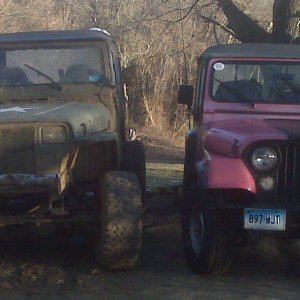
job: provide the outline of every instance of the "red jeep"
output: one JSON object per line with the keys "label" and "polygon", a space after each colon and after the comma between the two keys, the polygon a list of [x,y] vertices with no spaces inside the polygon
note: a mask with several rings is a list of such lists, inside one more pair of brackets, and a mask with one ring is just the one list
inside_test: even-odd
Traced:
{"label": "red jeep", "polygon": [[177,101],[182,104],[187,104],[193,117],[193,128],[186,134],[186,150],[184,172],[184,211],[183,232],[185,252],[189,266],[194,272],[219,274],[226,271],[230,265],[237,242],[251,231],[259,230],[265,233],[271,233],[275,236],[294,238],[300,236],[300,77],[300,46],[260,44],[216,45],[206,50],[198,60],[198,76],[195,94],[191,85],[181,85]]}

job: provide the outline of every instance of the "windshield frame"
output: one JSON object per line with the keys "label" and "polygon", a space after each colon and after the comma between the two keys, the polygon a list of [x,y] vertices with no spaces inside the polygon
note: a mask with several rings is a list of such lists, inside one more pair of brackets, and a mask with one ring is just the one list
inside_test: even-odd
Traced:
{"label": "windshield frame", "polygon": [[[56,42],[50,40],[48,44],[47,41],[39,42],[29,42],[22,43],[22,41],[17,43],[7,44],[0,44],[0,51],[22,51],[38,49],[45,50],[65,49],[69,49],[90,48],[102,48],[103,56],[103,64],[105,68],[105,78],[110,82],[112,82],[112,73],[109,58],[109,49],[106,40],[92,41],[84,41],[62,41]],[[24,88],[29,87],[40,86],[42,85],[51,87],[51,82],[46,83],[41,83],[9,85],[2,84],[0,89],[10,88],[20,86]],[[59,85],[88,84],[86,83],[96,84],[99,82],[87,82],[64,82],[58,81]],[[47,70],[43,70],[41,71],[47,72]]]}

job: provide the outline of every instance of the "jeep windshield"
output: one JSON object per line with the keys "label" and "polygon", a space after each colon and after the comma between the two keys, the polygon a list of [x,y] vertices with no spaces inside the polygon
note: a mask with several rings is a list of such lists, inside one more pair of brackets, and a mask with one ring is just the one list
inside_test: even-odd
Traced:
{"label": "jeep windshield", "polygon": [[252,62],[246,61],[231,61],[220,61],[213,63],[212,68],[211,93],[212,97],[215,101],[222,102],[247,103],[255,103],[300,104],[300,61],[294,61],[259,61]]}
{"label": "jeep windshield", "polygon": [[64,85],[87,83],[96,84],[100,86],[106,86],[110,84],[109,77],[107,51],[105,45],[87,43],[59,45],[51,44],[51,47],[45,43],[44,45],[37,45],[27,48],[12,48],[0,49],[0,89],[21,86],[25,87],[43,86],[47,86],[61,91]]}

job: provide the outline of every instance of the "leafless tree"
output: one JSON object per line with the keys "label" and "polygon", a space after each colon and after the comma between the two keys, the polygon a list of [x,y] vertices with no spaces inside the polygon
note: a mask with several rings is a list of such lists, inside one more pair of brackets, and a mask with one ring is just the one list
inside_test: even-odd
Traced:
{"label": "leafless tree", "polygon": [[299,43],[300,0],[151,0],[0,0],[0,28],[2,32],[33,30],[68,29],[98,27],[107,29],[118,43],[122,59],[122,66],[136,71],[130,73],[131,79],[128,87],[130,115],[132,121],[136,123],[154,125],[159,127],[177,131],[185,124],[185,111],[176,106],[176,97],[178,85],[183,82],[195,82],[196,57],[207,47],[216,43],[242,42],[247,43],[259,42],[278,43]]}

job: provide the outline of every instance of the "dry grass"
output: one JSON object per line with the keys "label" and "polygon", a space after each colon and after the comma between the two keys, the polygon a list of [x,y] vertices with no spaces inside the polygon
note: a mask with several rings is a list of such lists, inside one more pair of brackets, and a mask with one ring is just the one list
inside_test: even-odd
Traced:
{"label": "dry grass", "polygon": [[182,164],[184,157],[184,149],[182,140],[184,139],[184,135],[181,139],[175,139],[171,136],[166,133],[159,135],[159,132],[155,133],[147,131],[143,131],[143,133],[137,135],[137,138],[141,140],[144,144],[146,151],[146,162],[167,163],[173,163]]}

